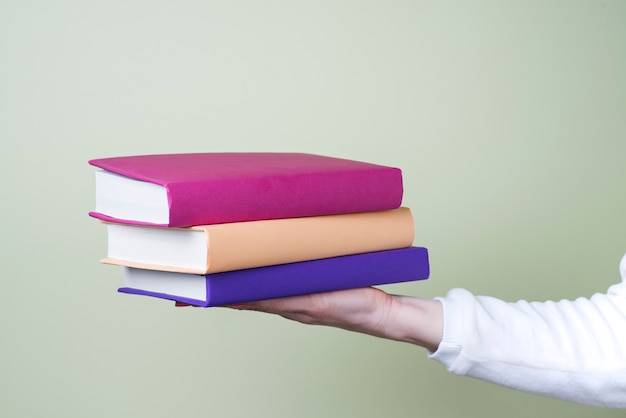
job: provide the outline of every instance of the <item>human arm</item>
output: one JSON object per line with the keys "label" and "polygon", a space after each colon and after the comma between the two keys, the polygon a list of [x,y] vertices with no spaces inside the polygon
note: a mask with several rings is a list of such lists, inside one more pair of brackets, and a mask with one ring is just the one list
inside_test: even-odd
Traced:
{"label": "human arm", "polygon": [[626,297],[616,290],[626,291],[626,284],[617,285],[607,294],[598,294],[589,299],[581,298],[574,301],[520,302],[511,303],[487,296],[475,296],[463,289],[453,289],[446,297],[433,300],[391,295],[375,288],[355,289],[247,303],[232,307],[239,309],[266,312],[311,325],[326,325],[389,339],[411,343],[427,348],[429,357],[441,363],[454,374],[468,376],[522,391],[589,405],[616,407],[626,407]]}
{"label": "human arm", "polygon": [[469,376],[519,390],[589,405],[626,408],[626,255],[620,263],[622,282],[610,287],[606,293],[573,300],[534,302],[521,301],[510,303],[491,297],[475,296],[463,289],[451,290],[442,300],[444,315],[444,331],[442,341],[437,351],[429,353],[430,358],[439,361],[455,374]]}
{"label": "human arm", "polygon": [[[429,349],[429,357],[440,362],[455,374],[469,376],[518,390],[590,405],[626,408],[626,281],[611,287],[607,293],[570,301],[525,302],[510,303],[492,297],[476,296],[465,290],[455,288],[445,297],[432,300],[390,295],[376,289],[358,289],[243,304],[237,308],[273,313],[308,324],[328,325],[390,339],[413,343]],[[626,255],[621,264],[622,277],[626,280]]]}
{"label": "human arm", "polygon": [[259,311],[276,314],[289,319],[312,325],[322,325],[335,327],[388,339],[412,343],[426,348],[431,351],[436,350],[442,337],[443,323],[441,303],[436,300],[416,298],[389,294],[375,288],[362,288],[299,296],[247,303],[233,307],[238,309]]}
{"label": "human arm", "polygon": [[455,374],[468,376],[518,390],[588,405],[626,408],[626,285],[614,285],[607,294],[597,294],[592,297],[558,301],[534,302],[521,301],[510,303],[491,297],[475,296],[463,289],[454,289],[442,300],[444,311],[444,336],[437,351],[429,353],[429,357],[440,362]]}

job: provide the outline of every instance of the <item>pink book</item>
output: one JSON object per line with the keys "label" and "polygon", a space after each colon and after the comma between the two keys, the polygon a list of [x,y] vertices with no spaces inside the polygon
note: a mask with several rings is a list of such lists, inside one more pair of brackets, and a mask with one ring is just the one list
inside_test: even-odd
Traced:
{"label": "pink book", "polygon": [[126,156],[90,160],[90,164],[103,170],[96,171],[96,209],[89,214],[101,220],[129,224],[180,227],[225,223],[387,210],[401,207],[403,191],[401,169],[371,163],[305,153],[258,153],[197,153]]}

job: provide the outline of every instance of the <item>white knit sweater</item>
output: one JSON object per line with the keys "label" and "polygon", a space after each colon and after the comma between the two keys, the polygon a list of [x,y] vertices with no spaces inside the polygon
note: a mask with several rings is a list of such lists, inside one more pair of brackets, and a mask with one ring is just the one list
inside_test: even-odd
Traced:
{"label": "white knit sweater", "polygon": [[583,404],[626,409],[626,254],[619,265],[623,282],[610,287],[606,294],[597,294],[589,298],[580,298],[573,301],[519,302],[509,303],[491,297],[475,296],[463,289],[452,289],[445,298],[440,298],[444,308],[444,336],[438,350],[428,356],[445,365],[452,373],[473,377],[515,389]]}

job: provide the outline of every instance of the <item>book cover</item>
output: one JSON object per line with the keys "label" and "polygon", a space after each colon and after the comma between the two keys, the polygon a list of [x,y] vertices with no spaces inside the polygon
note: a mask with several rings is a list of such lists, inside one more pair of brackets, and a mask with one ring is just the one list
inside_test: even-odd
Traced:
{"label": "book cover", "polygon": [[217,306],[290,296],[353,288],[365,287],[428,279],[430,272],[427,248],[420,247],[410,247],[402,249],[390,250],[316,260],[201,275],[139,269],[125,267],[125,286],[118,289],[119,292],[153,297],[177,301],[204,307]]}
{"label": "book cover", "polygon": [[402,174],[399,168],[333,157],[302,153],[236,153],[199,153],[126,156],[89,160],[90,164],[101,169],[96,174],[96,209],[89,214],[102,220],[123,223],[177,227],[271,219],[302,217],[346,213],[388,210],[400,207],[403,193]]}
{"label": "book cover", "polygon": [[217,224],[184,228],[170,228],[130,225],[105,222],[108,238],[107,258],[100,260],[105,263],[139,268],[201,274],[218,272],[310,260],[369,252],[410,247],[413,242],[414,234],[413,219],[409,208],[401,207],[393,210],[307,217]]}

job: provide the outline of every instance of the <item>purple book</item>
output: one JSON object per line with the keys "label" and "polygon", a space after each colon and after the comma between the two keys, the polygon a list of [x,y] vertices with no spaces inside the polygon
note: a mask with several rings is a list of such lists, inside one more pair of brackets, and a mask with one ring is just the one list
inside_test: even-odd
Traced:
{"label": "purple book", "polygon": [[103,169],[96,172],[96,209],[89,215],[103,220],[121,223],[177,227],[260,220],[388,210],[397,208],[401,205],[403,190],[401,169],[346,159],[303,153],[234,152],[230,153],[196,153],[126,156],[90,160],[89,164]]}
{"label": "purple book", "polygon": [[410,247],[401,249],[389,250],[270,266],[201,275],[149,270],[125,267],[125,287],[120,288],[118,292],[142,295],[177,301],[204,307],[216,306],[283,297],[352,288],[356,288],[428,279],[430,271],[427,249],[422,247]]}

